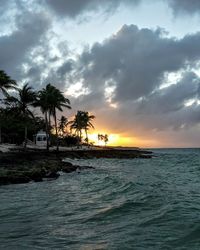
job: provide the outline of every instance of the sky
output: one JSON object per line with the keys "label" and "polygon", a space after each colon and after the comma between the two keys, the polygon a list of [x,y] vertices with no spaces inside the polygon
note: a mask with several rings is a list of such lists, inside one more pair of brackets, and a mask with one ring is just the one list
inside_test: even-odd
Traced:
{"label": "sky", "polygon": [[69,118],[79,110],[89,111],[96,116],[94,124],[96,129],[90,133],[93,140],[98,133],[109,133],[110,145],[136,146],[143,147],[200,147],[200,13],[200,0],[192,0],[93,0],[0,0],[0,69],[5,71],[21,85],[27,82],[37,90],[42,88],[49,83],[55,85],[71,100],[72,110],[63,112]]}

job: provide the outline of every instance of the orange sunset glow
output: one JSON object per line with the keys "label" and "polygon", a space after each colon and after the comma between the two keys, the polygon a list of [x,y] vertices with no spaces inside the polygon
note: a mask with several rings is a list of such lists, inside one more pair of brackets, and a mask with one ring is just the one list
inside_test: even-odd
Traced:
{"label": "orange sunset glow", "polygon": [[99,132],[90,133],[88,136],[91,143],[94,143],[94,145],[103,146],[105,145],[104,141],[102,141],[98,140],[98,134],[108,134],[108,140],[109,138],[107,145],[110,146],[120,146],[131,147],[135,147],[139,146],[140,147],[144,147],[146,144],[146,142],[144,142],[141,140],[137,138],[131,137],[125,137],[119,134],[112,133],[108,133],[101,131],[101,132],[97,133]]}

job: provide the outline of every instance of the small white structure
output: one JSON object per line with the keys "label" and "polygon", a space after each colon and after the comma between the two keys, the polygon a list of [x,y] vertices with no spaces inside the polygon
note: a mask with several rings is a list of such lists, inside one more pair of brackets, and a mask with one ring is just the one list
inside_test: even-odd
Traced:
{"label": "small white structure", "polygon": [[45,131],[41,130],[36,134],[35,140],[36,144],[36,145],[41,146],[45,146],[47,142],[47,135]]}

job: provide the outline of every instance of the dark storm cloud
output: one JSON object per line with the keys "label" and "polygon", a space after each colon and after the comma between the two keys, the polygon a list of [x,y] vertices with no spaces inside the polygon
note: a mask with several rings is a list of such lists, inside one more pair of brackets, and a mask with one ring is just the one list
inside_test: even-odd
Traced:
{"label": "dark storm cloud", "polygon": [[43,38],[45,38],[45,34],[49,27],[49,20],[43,15],[39,13],[35,14],[27,12],[22,15],[24,16],[17,17],[16,24],[17,29],[9,35],[1,36],[0,39],[0,68],[11,74],[15,77],[20,69],[21,70],[22,65],[26,60],[29,54],[33,48],[39,46],[41,43]]}
{"label": "dark storm cloud", "polygon": [[[85,12],[90,11],[101,9],[104,11],[114,10],[121,4],[131,6],[132,4],[133,8],[136,4],[142,3],[140,2],[148,2],[149,4],[149,0],[100,0],[102,1],[96,0],[45,0],[48,6],[59,15],[63,16],[67,16],[71,18],[73,18],[82,14]],[[187,13],[189,14],[200,13],[200,1],[198,0],[160,0],[164,2],[165,2],[171,7],[175,14]]]}
{"label": "dark storm cloud", "polygon": [[[131,132],[134,126],[134,134],[140,136],[148,136],[149,131],[179,130],[181,131],[196,126],[200,123],[200,106],[197,102],[190,106],[186,106],[187,101],[197,99],[200,91],[200,78],[191,70],[197,66],[200,59],[200,53],[199,49],[200,39],[200,33],[186,36],[181,39],[168,38],[164,37],[161,30],[140,29],[133,25],[125,26],[117,33],[103,42],[94,44],[91,48],[83,52],[79,59],[79,79],[82,79],[84,86],[90,89],[91,93],[75,100],[75,107],[81,106],[93,111],[99,117],[103,117],[105,127],[109,127],[113,131],[120,133]],[[105,91],[106,87],[113,87],[113,92],[110,99],[119,106],[115,109],[111,108],[105,97]],[[164,84],[168,82],[167,77],[169,73],[179,73],[182,72],[179,80],[174,80],[170,86],[159,88]]]}
{"label": "dark storm cloud", "polygon": [[163,83],[165,73],[175,72],[180,70],[185,69],[189,66],[195,66],[195,63],[199,60],[200,56],[199,43],[200,45],[200,33],[184,37],[183,39],[178,40],[163,37],[160,30],[153,31],[149,29],[140,29],[136,26],[132,25],[129,26],[125,25],[117,34],[106,40],[102,44],[97,43],[88,51],[86,51],[81,55],[80,60],[82,64],[82,74],[86,84],[90,86],[91,89],[104,88],[107,83],[116,86],[115,96],[114,101],[121,102],[121,101],[136,100],[139,98],[149,95],[152,91]]}
{"label": "dark storm cloud", "polygon": [[159,114],[173,112],[180,110],[185,108],[185,105],[189,100],[198,98],[198,93],[200,85],[200,80],[198,76],[194,73],[192,72],[185,72],[182,77],[181,80],[176,83],[162,89],[159,89],[154,92],[138,103],[139,105],[138,104],[139,113],[141,113],[145,112],[149,114],[151,113],[155,113]]}
{"label": "dark storm cloud", "polygon": [[92,10],[96,10],[100,8],[106,9],[107,10],[111,10],[116,9],[117,5],[118,7],[120,3],[136,4],[140,2],[140,0],[100,0],[102,1],[96,0],[50,0],[46,0],[47,5],[52,9],[58,14],[62,16],[66,15],[67,16],[73,18],[83,13],[84,12]]}
{"label": "dark storm cloud", "polygon": [[61,76],[64,76],[72,70],[73,68],[74,61],[73,60],[69,60],[65,62],[57,69],[57,73]]}

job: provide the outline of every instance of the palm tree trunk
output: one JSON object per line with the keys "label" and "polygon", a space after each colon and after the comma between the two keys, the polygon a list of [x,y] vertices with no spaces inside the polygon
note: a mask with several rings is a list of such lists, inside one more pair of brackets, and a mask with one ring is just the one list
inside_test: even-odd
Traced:
{"label": "palm tree trunk", "polygon": [[80,145],[82,149],[82,143],[81,145],[82,139],[82,130],[80,128]]}
{"label": "palm tree trunk", "polygon": [[48,116],[49,116],[48,126],[48,130],[49,140],[48,138],[49,142],[49,145],[51,145],[51,135],[50,130],[51,132],[51,114],[49,110]]}
{"label": "palm tree trunk", "polygon": [[87,147],[89,145],[89,141],[88,137],[87,128],[85,130],[86,137]]}
{"label": "palm tree trunk", "polygon": [[47,135],[46,142],[46,150],[49,151],[49,125],[47,116],[47,112],[45,112],[45,118],[46,132],[46,137]]}
{"label": "palm tree trunk", "polygon": [[57,123],[56,110],[54,110],[54,119],[55,123],[56,137],[56,150],[59,151],[59,145],[58,134]]}
{"label": "palm tree trunk", "polygon": [[27,125],[25,125],[24,132],[24,150],[26,150],[27,142]]}

